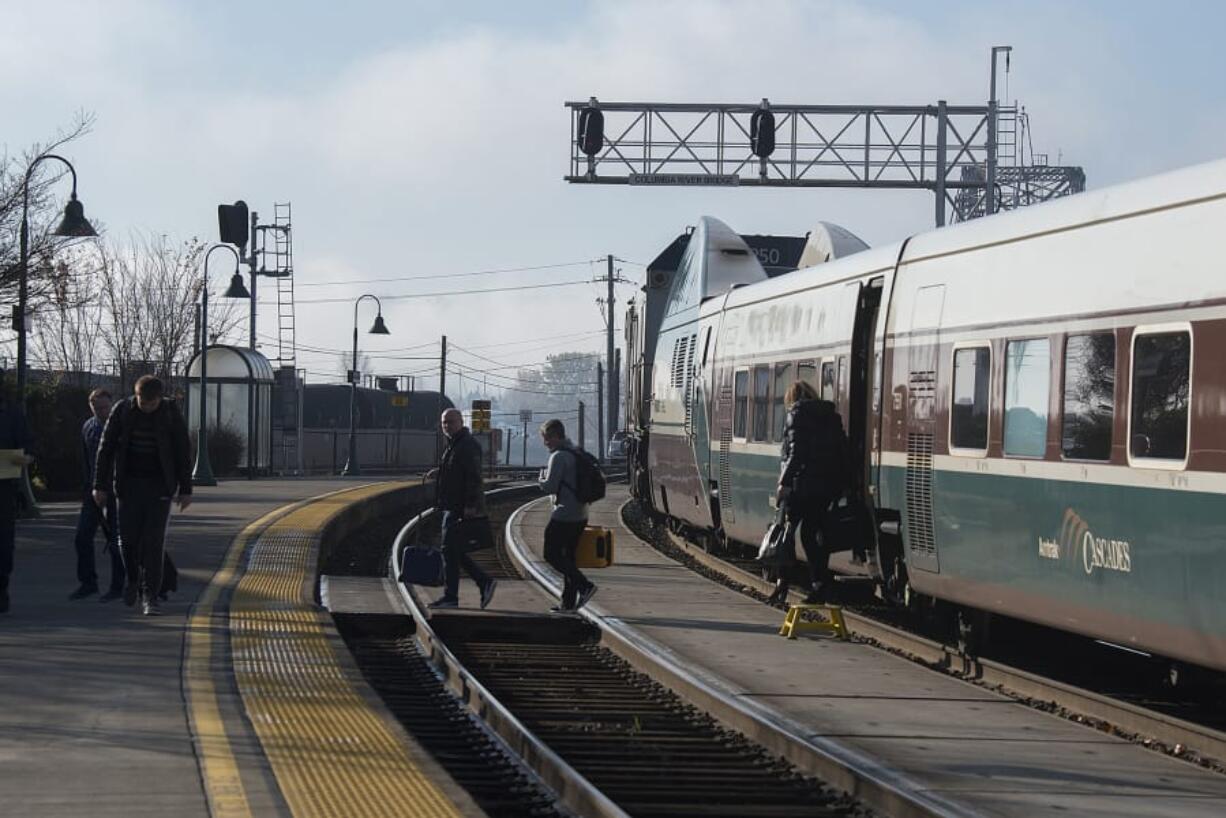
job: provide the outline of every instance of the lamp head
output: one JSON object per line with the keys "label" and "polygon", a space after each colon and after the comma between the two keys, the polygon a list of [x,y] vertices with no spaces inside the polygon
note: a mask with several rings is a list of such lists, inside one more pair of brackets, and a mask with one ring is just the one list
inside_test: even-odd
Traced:
{"label": "lamp head", "polygon": [[54,235],[64,237],[92,237],[98,235],[84,215],[83,206],[77,198],[75,190],[65,208],[63,219],[54,231]]}
{"label": "lamp head", "polygon": [[230,284],[223,297],[232,298],[250,299],[250,294],[244,284],[242,276],[236,271],[232,277]]}
{"label": "lamp head", "polygon": [[390,333],[385,324],[380,312],[376,317],[376,318],[372,327],[369,331],[369,334],[389,335]]}

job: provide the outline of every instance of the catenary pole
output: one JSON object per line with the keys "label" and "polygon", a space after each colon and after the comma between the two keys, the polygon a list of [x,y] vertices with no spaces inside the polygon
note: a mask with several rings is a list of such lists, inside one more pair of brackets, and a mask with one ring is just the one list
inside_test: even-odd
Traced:
{"label": "catenary pole", "polygon": [[[608,381],[606,395],[608,401],[606,418],[607,422],[606,427],[610,435],[617,426],[617,404],[616,389],[613,382],[615,370],[615,344],[614,331],[615,327],[614,258],[610,253],[607,257],[607,275],[606,353],[605,372]],[[601,455],[603,456],[603,441],[604,437],[602,432],[601,439]]]}

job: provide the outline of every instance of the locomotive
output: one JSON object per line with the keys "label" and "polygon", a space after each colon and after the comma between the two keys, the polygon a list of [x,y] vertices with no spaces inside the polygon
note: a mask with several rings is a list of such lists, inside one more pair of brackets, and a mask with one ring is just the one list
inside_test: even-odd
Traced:
{"label": "locomotive", "polygon": [[862,560],[836,553],[831,568],[872,578],[890,598],[929,601],[955,611],[972,642],[996,613],[1203,667],[1226,670],[1226,368],[1226,262],[1213,241],[1226,222],[1226,161],[1219,161],[924,233],[871,250],[841,228],[823,224],[809,236],[798,270],[771,277],[745,240],[715,218],[703,218],[687,238],[675,264],[649,268],[645,299],[627,314],[626,410],[632,441],[629,467],[633,491],[673,526],[712,547],[746,547],[760,539],[772,517],[787,385],[804,379],[839,408],[853,449],[850,498],[869,509]]}

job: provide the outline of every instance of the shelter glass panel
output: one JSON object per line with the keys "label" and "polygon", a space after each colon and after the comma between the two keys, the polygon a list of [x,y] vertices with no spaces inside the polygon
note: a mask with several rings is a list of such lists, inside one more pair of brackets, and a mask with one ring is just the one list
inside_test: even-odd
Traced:
{"label": "shelter glass panel", "polygon": [[1041,457],[1045,454],[1050,386],[1050,344],[1048,338],[1008,341],[1005,354],[1004,439],[1004,451],[1006,455],[1033,457]]}
{"label": "shelter glass panel", "polygon": [[953,400],[951,405],[950,438],[951,448],[955,448],[986,451],[988,435],[990,368],[990,349],[985,346],[955,350],[954,356]]}
{"label": "shelter glass panel", "polygon": [[748,381],[749,375],[748,370],[736,371],[734,378],[734,403],[733,436],[737,438],[745,438],[747,431],[748,407]]}
{"label": "shelter glass panel", "polygon": [[1184,460],[1187,451],[1188,411],[1190,391],[1190,367],[1191,337],[1186,331],[1138,335],[1135,339],[1132,366],[1131,429],[1130,451],[1133,458]]}
{"label": "shelter glass panel", "polygon": [[1064,374],[1062,450],[1064,457],[1073,459],[1110,460],[1114,414],[1115,366],[1115,337],[1111,332],[1069,336],[1065,349]]}
{"label": "shelter glass panel", "polygon": [[753,402],[754,406],[753,427],[753,441],[768,441],[769,423],[769,407],[770,366],[766,365],[754,367],[753,374]]}
{"label": "shelter glass panel", "polygon": [[784,404],[784,396],[792,381],[792,362],[786,362],[775,364],[773,394],[773,415],[772,422],[774,442],[782,442],[787,410],[788,409]]}

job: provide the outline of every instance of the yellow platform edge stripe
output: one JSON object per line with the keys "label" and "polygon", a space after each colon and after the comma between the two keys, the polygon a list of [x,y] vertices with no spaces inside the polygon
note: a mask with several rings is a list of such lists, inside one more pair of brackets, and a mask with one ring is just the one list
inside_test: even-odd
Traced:
{"label": "yellow platform edge stripe", "polygon": [[306,505],[355,490],[346,488],[278,508],[249,523],[233,540],[220,566],[192,608],[188,618],[183,675],[183,685],[188,707],[189,727],[196,746],[197,757],[210,814],[216,818],[251,818],[252,812],[222,716],[212,669],[213,649],[212,620],[220,594],[235,583],[240,563],[249,543],[275,521]]}
{"label": "yellow platform edge stripe", "polygon": [[[341,669],[326,628],[326,615],[301,596],[305,581],[314,571],[313,560],[321,532],[346,504],[306,504],[275,520],[260,535],[232,599],[230,621],[235,675],[245,708],[291,812],[299,818],[330,816],[461,816],[454,803],[413,760],[396,732],[370,706]],[[356,489],[344,499],[357,502],[397,488],[386,484]]]}

